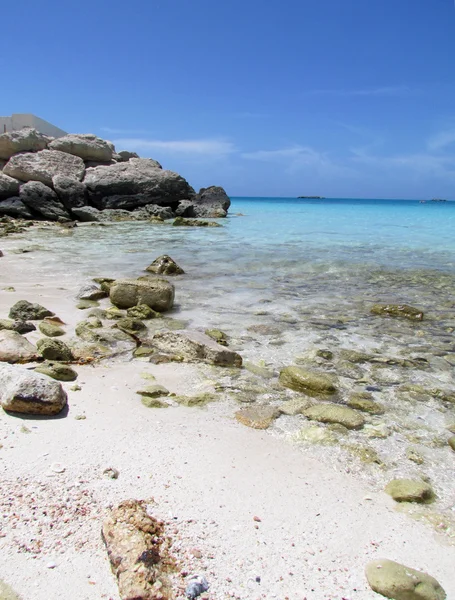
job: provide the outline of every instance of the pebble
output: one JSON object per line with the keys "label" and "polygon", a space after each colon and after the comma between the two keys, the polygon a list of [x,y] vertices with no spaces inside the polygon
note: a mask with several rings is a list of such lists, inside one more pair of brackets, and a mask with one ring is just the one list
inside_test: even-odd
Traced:
{"label": "pebble", "polygon": [[53,462],[50,468],[51,470],[52,471],[56,473],[61,473],[65,472],[66,468],[62,463],[56,462],[54,464]]}
{"label": "pebble", "polygon": [[49,562],[46,566],[46,568],[51,569],[53,569],[57,567],[57,564],[54,562]]}

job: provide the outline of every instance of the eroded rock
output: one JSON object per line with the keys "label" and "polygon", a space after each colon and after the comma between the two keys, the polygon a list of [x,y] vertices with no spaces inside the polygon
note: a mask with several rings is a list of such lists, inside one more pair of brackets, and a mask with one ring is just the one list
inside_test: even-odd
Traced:
{"label": "eroded rock", "polygon": [[110,286],[110,300],[118,308],[125,309],[142,304],[144,304],[157,311],[164,312],[172,308],[174,300],[175,289],[173,285],[164,279],[158,278],[150,278],[146,280],[137,280],[131,279],[117,280]]}
{"label": "eroded rock", "polygon": [[184,274],[184,270],[168,255],[162,255],[153,261],[145,270],[156,274],[169,275],[177,275]]}
{"label": "eroded rock", "polygon": [[424,316],[423,311],[411,306],[404,304],[377,304],[372,307],[370,311],[372,314],[379,315],[405,318],[409,320],[416,321],[422,321]]}
{"label": "eroded rock", "polygon": [[57,175],[65,175],[80,180],[84,177],[85,167],[83,160],[78,157],[66,153],[53,150],[42,150],[34,153],[17,154],[11,157],[3,170],[5,174],[25,182],[32,181],[39,181],[51,187],[53,177]]}
{"label": "eroded rock", "polygon": [[113,150],[109,143],[93,134],[69,134],[54,140],[49,144],[49,149],[56,150],[63,152],[79,157],[85,161],[104,161],[108,162],[112,160]]}
{"label": "eroded rock", "polygon": [[5,330],[0,330],[0,362],[19,363],[24,363],[34,361],[38,356],[37,350],[24,336],[13,330]]}
{"label": "eroded rock", "polygon": [[36,152],[46,148],[51,140],[48,136],[39,132],[33,128],[26,127],[20,130],[11,132],[4,133],[0,135],[0,159],[8,159],[15,154],[21,152]]}
{"label": "eroded rock", "polygon": [[352,409],[341,405],[327,403],[311,406],[302,413],[309,419],[324,423],[330,423],[342,425],[348,429],[360,429],[365,423],[364,417],[359,413]]}
{"label": "eroded rock", "polygon": [[280,411],[276,407],[268,406],[251,406],[246,408],[241,409],[235,413],[235,418],[244,425],[256,429],[267,429],[279,415]]}
{"label": "eroded rock", "polygon": [[407,502],[424,503],[432,500],[435,495],[430,485],[420,480],[402,479],[395,479],[388,483],[385,489],[386,493],[390,495],[396,502]]}
{"label": "eroded rock", "polygon": [[336,393],[337,389],[334,378],[326,374],[308,370],[297,366],[289,366],[281,370],[279,380],[282,385],[293,390],[316,395],[331,395]]}
{"label": "eroded rock", "polygon": [[24,300],[20,300],[14,304],[11,308],[9,312],[9,318],[16,320],[22,321],[33,320],[42,320],[46,317],[53,316],[54,313],[42,306],[36,303],[32,303],[28,301]]}

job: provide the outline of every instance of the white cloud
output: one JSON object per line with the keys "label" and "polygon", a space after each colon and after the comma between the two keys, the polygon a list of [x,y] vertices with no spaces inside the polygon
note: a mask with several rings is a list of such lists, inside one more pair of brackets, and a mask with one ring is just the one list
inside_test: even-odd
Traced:
{"label": "white cloud", "polygon": [[407,172],[419,178],[430,176],[446,179],[455,179],[455,157],[436,155],[426,152],[387,156],[372,155],[358,151],[352,160],[357,163],[375,167],[381,169],[384,173],[391,169]]}
{"label": "white cloud", "polygon": [[173,140],[152,140],[140,138],[121,138],[114,141],[116,147],[139,151],[158,151],[170,154],[191,155],[225,156],[235,152],[235,147],[233,143],[224,140],[214,139]]}
{"label": "white cloud", "polygon": [[386,86],[373,88],[355,89],[322,89],[310,90],[304,93],[310,95],[319,95],[342,96],[346,97],[359,96],[399,96],[408,95],[416,91],[406,86],[401,85],[399,86]]}
{"label": "white cloud", "polygon": [[455,142],[455,128],[440,132],[429,139],[427,145],[429,150],[434,151],[444,150],[448,146]]}

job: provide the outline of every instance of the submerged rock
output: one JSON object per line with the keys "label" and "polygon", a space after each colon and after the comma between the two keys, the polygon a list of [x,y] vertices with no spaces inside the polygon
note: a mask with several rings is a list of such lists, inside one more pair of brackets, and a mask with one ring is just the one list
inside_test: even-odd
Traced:
{"label": "submerged rock", "polygon": [[398,502],[407,502],[424,503],[430,501],[434,498],[434,492],[430,485],[420,480],[402,479],[395,479],[388,483],[385,490],[392,498]]}
{"label": "submerged rock", "polygon": [[347,403],[348,407],[375,415],[382,415],[385,411],[384,407],[372,399],[371,394],[361,392],[352,394]]}
{"label": "submerged rock", "polygon": [[383,305],[377,304],[371,308],[370,313],[377,315],[382,315],[396,317],[400,317],[415,321],[422,321],[424,316],[423,311],[411,306],[404,304],[387,304]]}
{"label": "submerged rock", "polygon": [[9,318],[16,320],[22,321],[33,320],[42,320],[46,317],[55,315],[55,314],[44,307],[38,304],[33,304],[26,300],[22,300],[15,303],[11,308],[9,312]]}
{"label": "submerged rock", "polygon": [[391,600],[445,600],[447,595],[436,579],[422,572],[410,568],[390,560],[385,559],[373,560],[368,564],[365,571],[368,582],[372,590]]}
{"label": "submerged rock", "polygon": [[45,376],[34,372],[22,367],[0,364],[0,403],[3,409],[7,411],[40,415],[54,415],[59,413],[67,403],[67,395],[59,383]]}
{"label": "submerged rock", "polygon": [[216,222],[204,221],[196,219],[187,219],[183,217],[176,217],[172,225],[175,226],[203,227],[222,227],[222,225]]}
{"label": "submerged rock", "polygon": [[280,411],[276,407],[266,406],[252,406],[250,407],[241,409],[235,413],[235,418],[244,425],[256,429],[267,429],[279,415]]}
{"label": "submerged rock", "polygon": [[331,376],[321,373],[307,370],[296,366],[290,366],[281,370],[279,380],[282,385],[293,390],[316,395],[330,395],[336,393],[337,389],[334,380]]}
{"label": "submerged rock", "polygon": [[156,274],[171,275],[177,275],[184,274],[184,270],[168,255],[162,255],[153,261],[145,270]]}
{"label": "submerged rock", "polygon": [[313,406],[314,402],[308,398],[294,398],[290,400],[282,403],[279,407],[280,413],[292,416],[299,414],[304,414],[305,410]]}
{"label": "submerged rock", "polygon": [[347,407],[335,404],[319,404],[308,408],[303,413],[308,419],[318,421],[324,423],[337,423],[342,425],[348,429],[360,429],[365,423],[364,417],[359,413],[352,409]]}
{"label": "submerged rock", "polygon": [[111,285],[110,292],[110,301],[117,307],[123,309],[130,308],[137,305],[144,304],[157,311],[162,312],[169,310],[173,306],[175,289],[173,285],[164,279],[158,278],[152,278],[145,280],[137,280],[131,279],[117,280]]}

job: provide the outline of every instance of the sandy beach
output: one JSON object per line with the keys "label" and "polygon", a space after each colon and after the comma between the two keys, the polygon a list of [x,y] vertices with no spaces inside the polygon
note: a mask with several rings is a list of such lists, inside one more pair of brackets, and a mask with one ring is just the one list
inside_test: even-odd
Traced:
{"label": "sandy beach", "polygon": [[[158,364],[135,360],[77,366],[79,391],[72,391],[73,383],[62,383],[68,394],[68,413],[58,418],[32,418],[0,412],[1,529],[0,546],[2,561],[0,577],[25,599],[119,600],[117,587],[100,534],[102,523],[110,507],[130,498],[150,500],[151,514],[164,521],[179,566],[174,578],[175,598],[183,598],[186,577],[195,574],[205,575],[211,586],[205,597],[211,600],[274,598],[296,600],[369,600],[381,596],[371,591],[364,574],[365,565],[374,558],[388,558],[429,573],[439,581],[450,599],[455,596],[455,548],[431,527],[397,510],[397,504],[386,494],[373,489],[350,473],[320,462],[268,432],[249,429],[233,419],[239,405],[225,399],[202,408],[171,407],[165,410],[144,407],[136,391],[152,378],[173,393],[189,395],[214,390],[213,366],[186,364]],[[80,283],[76,277],[73,286],[42,285],[34,276],[33,261],[7,251],[16,243],[12,237],[2,240],[0,318],[6,318],[10,307],[20,299],[38,302],[53,311],[65,322],[69,333],[84,314],[75,308]],[[118,469],[118,478],[111,479],[105,469]],[[40,337],[37,331],[26,336],[32,343]]]}

